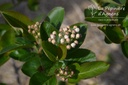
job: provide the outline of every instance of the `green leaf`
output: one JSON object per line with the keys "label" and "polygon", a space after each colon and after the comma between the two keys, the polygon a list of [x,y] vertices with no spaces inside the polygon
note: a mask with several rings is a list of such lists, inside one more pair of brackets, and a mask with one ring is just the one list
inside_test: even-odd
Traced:
{"label": "green leaf", "polygon": [[29,48],[33,46],[33,44],[32,44],[28,41],[23,38],[16,38],[16,43],[14,44],[9,45],[3,48],[0,52],[0,54],[5,54],[3,53],[12,52],[10,51],[15,50],[21,48]]}
{"label": "green leaf", "polygon": [[8,84],[3,83],[0,83],[0,85],[6,85]]}
{"label": "green leaf", "polygon": [[15,40],[15,35],[14,31],[9,25],[1,24],[0,25],[0,50],[5,47],[9,46],[10,44],[14,44]]}
{"label": "green leaf", "polygon": [[32,47],[34,44],[35,43],[23,37],[18,37],[17,36],[16,41],[15,43],[21,45],[25,45],[29,47]]}
{"label": "green leaf", "polygon": [[[121,23],[121,25],[123,21],[128,14],[128,0],[126,0],[125,6],[122,6],[122,8],[124,9],[120,10],[118,17],[118,23]],[[122,0],[122,1],[123,1],[124,0]]]}
{"label": "green leaf", "polygon": [[123,21],[123,25],[125,34],[128,35],[128,14],[125,19]]}
{"label": "green leaf", "polygon": [[23,15],[20,13],[12,11],[1,11],[1,13],[5,19],[6,19],[8,23],[14,27],[16,27],[26,29],[29,27],[27,26],[33,24],[33,23],[27,16]]}
{"label": "green leaf", "polygon": [[49,59],[50,60],[54,62],[56,61],[57,56],[57,52],[58,48],[54,45],[53,44],[46,41],[43,41],[42,43],[42,47],[45,54]]}
{"label": "green leaf", "polygon": [[78,49],[72,53],[67,55],[67,57],[65,61],[73,62],[77,62],[81,63],[88,62],[96,61],[96,58],[94,53],[89,50],[85,49]]}
{"label": "green leaf", "polygon": [[38,72],[39,68],[41,65],[41,58],[38,57],[40,56],[34,55],[32,55],[36,57],[33,57],[30,59],[24,64],[23,63],[22,69],[21,69],[23,73],[31,77],[33,75],[37,72]]}
{"label": "green leaf", "polygon": [[48,76],[45,74],[41,72],[38,72],[32,76],[30,80],[29,85],[57,85],[57,81],[56,76]]}
{"label": "green leaf", "polygon": [[106,72],[109,67],[110,66],[106,63],[101,61],[97,61],[95,62],[91,62],[82,64],[81,66],[80,73],[79,74],[80,78],[85,78],[85,79],[89,78],[94,77],[105,72]]}
{"label": "green leaf", "polygon": [[109,16],[102,10],[95,9],[95,8],[91,6],[92,7],[88,7],[90,8],[84,10],[85,20],[91,22],[97,23],[108,24],[110,21],[111,20]]}
{"label": "green leaf", "polygon": [[31,51],[27,49],[28,50],[24,49],[17,49],[19,50],[15,50],[11,52],[9,56],[14,59],[21,61],[27,61],[31,58],[32,58],[34,54],[27,51]]}
{"label": "green leaf", "polygon": [[28,17],[17,12],[11,11],[1,11],[1,13],[5,19],[9,24],[9,25],[13,27],[16,32],[18,28],[19,29],[22,28],[23,30],[23,35],[24,37],[33,41],[35,40],[33,36],[32,35],[28,33],[28,25],[34,24],[33,23]]}
{"label": "green leaf", "polygon": [[68,50],[68,53],[70,53],[74,51],[80,47],[83,43],[85,39],[87,30],[87,25],[83,23],[77,23],[75,24],[70,26],[72,29],[74,25],[75,27],[76,25],[79,29],[80,27],[80,32],[79,32],[81,36],[78,40],[79,43],[77,44],[75,48],[73,48],[70,50]]}
{"label": "green leaf", "polygon": [[54,75],[55,75],[56,70],[62,67],[62,62],[56,62],[50,69],[48,74],[49,76]]}
{"label": "green leaf", "polygon": [[20,47],[24,47],[20,45],[10,45],[4,48],[0,51],[0,55],[11,51],[16,49]]}
{"label": "green leaf", "polygon": [[58,48],[58,53],[57,51],[59,60],[64,60],[66,58],[67,54],[67,49],[65,45],[60,44]]}
{"label": "green leaf", "polygon": [[109,44],[113,43],[105,36],[105,40],[104,38],[105,43]]}
{"label": "green leaf", "polygon": [[123,41],[121,44],[122,51],[124,55],[128,58],[128,41]]}
{"label": "green leaf", "polygon": [[[107,38],[112,42],[117,43],[117,44],[122,42],[123,38],[124,40],[124,35],[120,27],[114,26],[109,26],[100,28],[99,29],[105,33]],[[112,23],[111,22],[111,24],[112,24]]]}
{"label": "green leaf", "polygon": [[9,54],[1,54],[0,57],[0,66],[7,62],[10,58],[8,55]]}
{"label": "green leaf", "polygon": [[13,6],[13,4],[11,3],[4,3],[0,5],[0,11],[7,10],[11,9]]}
{"label": "green leaf", "polygon": [[64,8],[60,7],[55,7],[57,8],[52,9],[49,13],[45,20],[46,21],[50,22],[56,29],[60,29],[60,27],[62,23],[64,16],[65,12],[64,14]]}
{"label": "green leaf", "polygon": [[79,78],[75,79],[70,78],[69,81],[70,82],[77,82],[81,80],[82,79],[86,79],[94,77],[99,75],[105,72],[106,72],[109,67],[109,64],[106,63],[101,61],[97,61],[95,62],[91,62],[85,63],[79,66],[78,64],[76,67],[76,68],[79,72],[78,77]]}
{"label": "green leaf", "polygon": [[34,11],[38,10],[39,6],[39,0],[28,0],[28,5],[29,9],[33,10]]}
{"label": "green leaf", "polygon": [[52,25],[48,22],[43,22],[41,25],[40,32],[42,41],[43,40],[48,41],[48,39],[51,33],[54,31],[58,32],[58,30]]}

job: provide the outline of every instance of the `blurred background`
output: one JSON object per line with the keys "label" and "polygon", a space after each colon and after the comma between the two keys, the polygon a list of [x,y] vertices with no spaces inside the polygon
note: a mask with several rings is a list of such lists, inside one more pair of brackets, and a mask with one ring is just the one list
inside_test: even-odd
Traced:
{"label": "blurred background", "polygon": [[[93,23],[88,22],[84,21],[85,17],[84,16],[84,9],[89,8],[87,7],[93,4],[90,0],[39,0],[39,3],[32,4],[28,1],[31,1],[31,0],[0,0],[0,5],[8,3],[7,5],[8,5],[10,10],[14,10],[19,12],[27,16],[33,20],[38,21],[43,21],[43,19],[52,8],[59,6],[64,7],[65,11],[65,17],[63,22],[62,27],[73,24],[79,22],[83,22],[87,24],[88,25],[88,29],[86,38],[81,48],[87,48],[91,50],[96,54],[97,58],[97,60],[102,60],[107,62],[110,63],[110,67],[108,71],[105,73],[101,75],[94,78],[83,80],[79,82],[79,85],[128,85],[128,69],[127,67],[128,63],[128,59],[125,58],[122,53],[119,45],[111,44],[109,45],[104,42],[104,34],[94,26],[92,26]],[[0,83],[5,83],[8,85],[28,85],[29,79],[28,77],[21,72],[21,69],[20,69],[23,63],[20,62],[12,59],[11,59],[9,61],[2,66],[0,68]],[[0,23],[3,23],[4,21],[1,15],[0,16]],[[37,0],[33,0],[32,1],[36,1]]]}

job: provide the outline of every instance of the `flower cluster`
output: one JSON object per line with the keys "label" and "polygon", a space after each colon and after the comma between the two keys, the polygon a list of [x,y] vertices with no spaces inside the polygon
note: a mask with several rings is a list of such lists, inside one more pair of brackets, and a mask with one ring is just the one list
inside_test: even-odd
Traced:
{"label": "flower cluster", "polygon": [[74,71],[73,71],[67,67],[63,68],[65,69],[60,68],[58,72],[57,77],[61,77],[59,78],[63,81],[68,81],[68,78],[72,77],[74,75]]}
{"label": "flower cluster", "polygon": [[68,26],[59,30],[59,33],[58,33],[55,31],[54,31],[51,33],[49,38],[48,39],[49,43],[50,41],[51,43],[56,45],[57,44],[65,44],[67,49],[70,50],[68,49],[74,48],[75,48],[75,47],[78,43],[78,39],[79,39],[81,35],[79,34],[80,30],[81,29],[76,26],[73,26],[73,28],[71,28]]}
{"label": "flower cluster", "polygon": [[28,27],[28,32],[32,34],[35,38],[37,41],[40,37],[40,31],[39,33],[40,29],[39,30],[40,27],[40,23],[38,22],[34,23],[36,24],[30,25]]}

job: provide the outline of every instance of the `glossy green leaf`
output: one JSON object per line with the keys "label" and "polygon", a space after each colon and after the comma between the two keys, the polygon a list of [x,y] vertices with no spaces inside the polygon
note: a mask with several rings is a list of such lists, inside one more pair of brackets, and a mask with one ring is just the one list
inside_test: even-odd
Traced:
{"label": "glossy green leaf", "polygon": [[45,54],[51,61],[55,62],[57,57],[57,50],[58,50],[56,46],[51,43],[47,42],[48,41],[43,41],[42,43],[42,47]]}
{"label": "glossy green leaf", "polygon": [[57,85],[57,81],[56,76],[48,76],[45,74],[41,72],[38,72],[32,76],[30,80],[29,85]]}
{"label": "glossy green leaf", "polygon": [[125,19],[123,21],[123,25],[125,34],[128,35],[128,14]]}
{"label": "glossy green leaf", "polygon": [[34,54],[27,51],[31,51],[27,49],[28,50],[24,49],[17,49],[19,50],[15,50],[11,52],[9,56],[14,59],[17,60],[22,61],[26,61],[33,57]]}
{"label": "glossy green leaf", "polygon": [[27,16],[23,15],[20,13],[12,11],[1,11],[1,13],[5,19],[6,19],[8,23],[14,27],[17,27],[21,28],[26,29],[29,27],[27,26],[33,24],[33,23]]}
{"label": "glossy green leaf", "polygon": [[23,73],[31,77],[33,75],[37,72],[38,72],[39,68],[41,65],[41,58],[38,57],[40,56],[34,55],[32,55],[36,57],[33,57],[30,59],[24,64],[23,63],[22,69],[21,69]]}
{"label": "glossy green leaf", "polygon": [[[126,0],[125,6],[122,6],[122,8],[124,9],[120,10],[118,17],[118,21],[121,25],[123,21],[128,14],[128,0]],[[125,0],[121,0],[123,1]]]}
{"label": "glossy green leaf", "polygon": [[5,4],[1,4],[0,7],[0,11],[7,10],[11,9],[13,6],[13,4],[11,3],[3,3]]}
{"label": "glossy green leaf", "polygon": [[94,77],[103,73],[106,71],[107,71],[107,70],[109,67],[110,66],[106,63],[101,61],[97,61],[95,62],[85,63],[81,65],[80,73],[79,74],[80,78],[85,78],[85,79],[89,78]]}
{"label": "glossy green leaf", "polygon": [[57,53],[59,60],[64,60],[66,58],[67,54],[67,49],[65,45],[60,44],[58,48],[58,52]]}
{"label": "glossy green leaf", "polygon": [[0,55],[11,51],[16,49],[20,47],[24,47],[20,45],[10,45],[4,48],[0,51]]}
{"label": "glossy green leaf", "polygon": [[14,44],[15,40],[15,35],[14,31],[9,25],[1,24],[0,25],[0,50],[5,47],[6,47],[11,44]]}
{"label": "glossy green leaf", "polygon": [[97,23],[108,24],[110,21],[111,20],[109,16],[102,10],[95,9],[95,8],[91,6],[92,7],[88,7],[90,8],[84,10],[85,20],[91,22]]}
{"label": "glossy green leaf", "polygon": [[54,64],[53,65],[50,69],[48,73],[49,76],[54,75],[55,75],[56,70],[62,67],[62,63],[61,62],[57,62]]}
{"label": "glossy green leaf", "polygon": [[65,12],[64,14],[64,8],[60,7],[55,7],[57,8],[52,9],[49,13],[45,20],[46,21],[50,22],[56,29],[60,29],[60,27],[62,23],[64,16]]}
{"label": "glossy green leaf", "polygon": [[72,53],[67,55],[67,57],[65,61],[73,62],[77,62],[81,63],[88,62],[96,61],[96,58],[94,53],[89,50],[85,49],[78,49]]}
{"label": "glossy green leaf", "polygon": [[38,10],[39,6],[39,0],[28,0],[28,5],[29,9],[33,10],[34,11]]}
{"label": "glossy green leaf", "polygon": [[19,45],[25,45],[29,47],[32,47],[34,44],[34,42],[30,41],[30,40],[23,37],[18,37],[17,36],[16,41],[15,43]]}
{"label": "glossy green leaf", "polygon": [[[112,42],[117,43],[117,44],[122,42],[123,38],[124,40],[124,35],[120,27],[112,26],[108,26],[106,27],[98,28],[105,33],[107,38]],[[112,24],[112,23],[111,22],[111,24]]]}
{"label": "glossy green leaf", "polygon": [[81,80],[81,79],[85,79],[94,77],[99,75],[107,71],[109,67],[109,64],[106,63],[101,61],[97,61],[95,62],[91,62],[85,63],[79,66],[78,64],[76,67],[76,68],[79,72],[78,77],[77,79],[69,79],[69,82],[77,82]]}
{"label": "glossy green leaf", "polygon": [[10,58],[8,55],[9,54],[1,54],[0,57],[0,66],[7,62]]}
{"label": "glossy green leaf", "polygon": [[9,24],[9,25],[13,27],[15,31],[16,31],[21,28],[23,29],[23,35],[24,37],[33,41],[35,40],[33,36],[32,35],[28,33],[28,25],[34,24],[33,23],[28,17],[17,12],[11,11],[1,11],[1,13],[5,19]]}
{"label": "glossy green leaf", "polygon": [[33,44],[32,44],[28,41],[23,38],[16,38],[16,40],[15,44],[12,44],[5,47],[0,51],[0,54],[4,54],[5,53],[10,52],[19,48],[29,48],[33,46]]}
{"label": "glossy green leaf", "polygon": [[74,51],[80,47],[83,43],[85,39],[87,30],[87,25],[83,23],[77,23],[75,24],[70,26],[72,29],[74,25],[75,27],[76,25],[79,29],[80,27],[80,32],[79,32],[81,36],[78,40],[79,43],[77,44],[75,48],[73,48],[70,50],[68,50],[68,53],[70,53]]}
{"label": "glossy green leaf", "polygon": [[109,44],[113,43],[105,36],[105,40],[104,38],[105,43]]}
{"label": "glossy green leaf", "polygon": [[48,39],[51,33],[54,31],[58,32],[58,31],[53,25],[48,22],[43,22],[41,25],[40,32],[42,41],[43,40],[48,41]]}
{"label": "glossy green leaf", "polygon": [[128,58],[128,41],[123,41],[121,44],[122,51],[124,55]]}

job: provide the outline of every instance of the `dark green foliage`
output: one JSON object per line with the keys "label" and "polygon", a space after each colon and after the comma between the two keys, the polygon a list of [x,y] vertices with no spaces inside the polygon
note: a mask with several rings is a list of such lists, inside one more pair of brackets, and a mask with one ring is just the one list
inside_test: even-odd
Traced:
{"label": "dark green foliage", "polygon": [[[7,22],[10,26],[6,25],[0,25],[0,41],[1,39],[0,46],[0,65],[4,64],[10,57],[16,60],[23,61],[24,63],[21,70],[25,74],[30,77],[30,80],[29,85],[57,85],[58,81],[56,76],[59,76],[64,81],[68,80],[68,82],[72,82],[75,83],[80,81],[81,79],[85,79],[89,78],[94,77],[105,72],[109,68],[108,64],[104,62],[96,61],[96,57],[94,53],[92,51],[85,49],[81,49],[79,48],[85,40],[87,32],[87,25],[83,23],[77,23],[70,26],[69,25],[69,30],[72,31],[76,32],[74,39],[69,36],[74,33],[70,32],[69,33],[68,38],[70,38],[72,43],[68,44],[72,46],[72,48],[68,49],[67,46],[67,42],[65,43],[60,43],[60,41],[58,41],[62,38],[57,36],[60,36],[57,34],[61,33],[59,29],[63,21],[64,15],[64,8],[60,7],[57,7],[52,10],[51,10],[42,23],[38,23],[33,25],[33,21],[32,21],[27,17],[26,16],[16,12],[8,11],[1,11],[1,13]],[[36,9],[37,2],[32,0],[29,0],[28,4],[31,10],[32,9]],[[56,43],[54,45],[54,41],[53,43],[49,42],[49,38],[53,32],[56,34],[56,38],[53,37],[53,39]],[[116,34],[116,32],[121,34],[119,37],[118,41],[122,41],[122,35],[119,29],[116,31],[114,30]],[[34,4],[34,8],[30,6]],[[76,42],[72,40],[76,39]],[[74,45],[74,42],[78,44]],[[35,26],[38,24],[40,26]],[[8,34],[6,36],[6,33],[10,33]],[[68,39],[63,36],[63,38]],[[3,39],[6,38],[6,40]]]}

